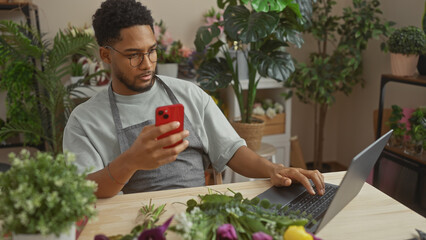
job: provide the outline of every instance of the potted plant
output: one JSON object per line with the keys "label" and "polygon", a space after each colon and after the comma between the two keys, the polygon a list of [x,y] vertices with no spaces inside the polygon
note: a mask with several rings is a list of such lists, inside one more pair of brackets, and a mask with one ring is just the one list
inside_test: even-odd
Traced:
{"label": "potted plant", "polygon": [[[417,65],[417,69],[420,75],[426,75],[426,53],[424,53],[419,56],[419,60]],[[422,25],[423,31],[426,35],[426,0],[425,2],[424,12],[423,14],[422,21]]]}
{"label": "potted plant", "polygon": [[418,156],[422,154],[423,150],[423,142],[426,141],[426,113],[424,112],[419,108],[412,113],[412,114],[410,118],[409,117],[410,128],[407,133],[408,133],[408,138],[405,144],[405,148],[404,152],[411,155]]}
{"label": "potted plant", "polygon": [[411,76],[415,75],[417,63],[420,55],[424,53],[426,49],[426,37],[424,32],[419,28],[413,26],[409,26],[398,29],[392,33],[387,42],[389,49],[391,53],[391,71],[393,75],[402,76]]}
{"label": "potted plant", "polygon": [[168,32],[166,27],[162,19],[159,23],[155,23],[154,30],[158,44],[157,49],[157,74],[164,75],[173,77],[177,77],[178,73],[178,65],[183,59],[182,55],[181,50],[183,46],[181,42],[173,40],[170,33]]}
{"label": "potted plant", "polygon": [[397,105],[392,105],[392,111],[388,121],[388,122],[385,123],[388,124],[391,129],[393,129],[393,133],[389,140],[389,146],[391,147],[402,148],[403,146],[404,137],[406,133],[406,124],[401,122],[401,119],[405,117],[404,116],[402,108]]}
{"label": "potted plant", "polygon": [[[286,80],[294,70],[294,65],[290,55],[285,50],[291,43],[299,47],[303,41],[299,31],[302,27],[304,20],[303,16],[309,15],[310,0],[303,4],[303,8],[299,9],[299,5],[293,0],[276,0],[268,1],[268,4],[258,4],[258,1],[244,0],[239,1],[235,0],[228,1],[218,0],[218,7],[224,10],[223,20],[215,22],[208,26],[203,26],[198,29],[194,43],[198,52],[206,51],[206,57],[197,71],[198,75],[197,80],[203,89],[213,92],[220,88],[225,88],[231,84],[236,97],[241,115],[242,129],[249,128],[248,134],[251,135],[256,131],[261,134],[251,144],[247,137],[248,146],[254,150],[260,146],[263,124],[259,121],[252,118],[253,105],[256,98],[257,85],[263,78],[271,78],[281,82]],[[239,73],[242,66],[237,61],[237,55],[242,55],[248,72],[248,79],[243,79]],[[242,87],[242,80],[248,81],[247,95],[245,99]],[[245,134],[240,131],[238,121],[231,123],[243,139]],[[227,39],[220,36],[222,27]],[[254,130],[256,125],[259,125],[260,130]]]}
{"label": "potted plant", "polygon": [[[333,0],[318,0],[313,6],[313,15],[310,24],[306,25],[305,31],[316,40],[317,50],[311,53],[308,62],[298,64],[296,70],[291,77],[284,85],[292,90],[283,94],[288,98],[295,94],[301,102],[312,104],[315,112],[314,123],[314,153],[313,168],[321,170],[323,166],[322,161],[323,151],[324,127],[328,109],[335,101],[335,94],[339,92],[349,95],[355,86],[364,82],[362,75],[362,53],[367,47],[368,39],[390,35],[392,23],[381,19],[380,1],[376,0],[353,0],[352,7],[345,7],[342,15],[335,15],[334,7],[337,3]],[[387,45],[382,44],[383,49]]]}
{"label": "potted plant", "polygon": [[78,174],[77,167],[71,162],[75,159],[72,153],[59,154],[55,157],[50,153],[42,152],[38,152],[35,156],[31,156],[27,150],[23,150],[18,156],[12,153],[9,156],[12,166],[8,171],[0,174],[0,218],[3,221],[1,231],[2,236],[9,233],[13,233],[13,240],[26,239],[53,239],[60,236],[66,239],[75,240],[75,222],[85,217],[90,218],[96,214],[94,204],[96,200],[94,193],[96,189],[96,183],[85,179],[86,174]]}
{"label": "potted plant", "polygon": [[0,24],[0,63],[4,64],[0,72],[3,82],[3,77],[7,77],[7,72],[17,67],[17,63],[21,64],[23,69],[27,69],[25,76],[15,75],[10,75],[10,81],[14,80],[15,88],[8,88],[8,94],[20,96],[23,92],[25,97],[20,97],[17,101],[11,100],[16,104],[23,106],[18,112],[26,118],[16,119],[14,114],[0,130],[0,137],[18,133],[27,133],[31,137],[24,140],[24,144],[42,145],[43,148],[56,154],[61,152],[63,127],[66,121],[67,114],[69,114],[75,105],[71,98],[74,94],[73,91],[76,87],[81,86],[91,78],[105,72],[100,72],[86,77],[78,82],[67,86],[63,86],[62,79],[71,73],[71,57],[76,54],[91,55],[95,45],[95,40],[93,36],[84,33],[74,34],[67,32],[59,31],[52,41],[46,40],[37,32],[24,25],[18,24],[12,21],[2,20]]}

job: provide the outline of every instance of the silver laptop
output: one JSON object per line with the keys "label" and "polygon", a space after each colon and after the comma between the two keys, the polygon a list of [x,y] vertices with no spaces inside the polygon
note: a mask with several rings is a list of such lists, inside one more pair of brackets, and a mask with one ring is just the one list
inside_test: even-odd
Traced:
{"label": "silver laptop", "polygon": [[277,211],[280,214],[284,214],[298,212],[304,212],[311,217],[311,221],[304,227],[310,232],[317,233],[353,199],[360,191],[367,178],[389,139],[392,133],[392,129],[354,157],[346,173],[339,186],[326,183],[326,192],[323,196],[315,195],[310,195],[306,190],[304,186],[300,184],[293,184],[289,187],[272,187],[259,195],[258,198],[263,199],[267,199],[274,204],[282,204],[283,208]]}

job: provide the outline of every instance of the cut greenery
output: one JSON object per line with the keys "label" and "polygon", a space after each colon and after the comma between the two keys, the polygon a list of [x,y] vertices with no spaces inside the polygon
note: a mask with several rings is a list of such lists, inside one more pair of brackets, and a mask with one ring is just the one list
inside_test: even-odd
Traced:
{"label": "cut greenery", "polygon": [[249,199],[243,197],[241,193],[236,193],[229,189],[234,195],[228,196],[223,194],[210,192],[209,194],[199,196],[200,201],[193,199],[188,200],[186,212],[176,216],[175,215],[176,225],[169,228],[171,230],[181,234],[184,239],[206,239],[211,240],[217,239],[217,229],[224,224],[230,224],[235,228],[238,239],[251,239],[253,234],[258,232],[262,232],[271,236],[275,239],[282,239],[285,231],[289,226],[294,225],[304,226],[308,221],[308,217],[298,213],[291,213],[288,215],[278,215],[276,210],[282,208],[282,205],[272,204],[266,199],[260,201],[259,198]]}

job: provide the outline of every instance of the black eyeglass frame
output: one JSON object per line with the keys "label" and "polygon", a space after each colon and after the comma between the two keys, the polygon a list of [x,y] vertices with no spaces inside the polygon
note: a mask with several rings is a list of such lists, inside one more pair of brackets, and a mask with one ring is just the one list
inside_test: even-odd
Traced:
{"label": "black eyeglass frame", "polygon": [[[132,57],[127,54],[125,54],[120,51],[119,51],[111,46],[106,45],[105,48],[111,49],[117,52],[128,59],[129,59],[129,65],[135,68],[139,66],[143,63],[146,54],[148,58],[152,63],[158,62],[157,61],[152,61],[150,57],[153,52],[154,54],[154,51],[157,55],[157,49],[155,48],[151,49],[150,51],[145,53],[141,52],[136,53],[138,54],[137,58],[136,57]],[[132,65],[132,59],[137,59],[141,59],[139,63],[135,66]],[[131,54],[129,55],[133,55],[135,54]]]}

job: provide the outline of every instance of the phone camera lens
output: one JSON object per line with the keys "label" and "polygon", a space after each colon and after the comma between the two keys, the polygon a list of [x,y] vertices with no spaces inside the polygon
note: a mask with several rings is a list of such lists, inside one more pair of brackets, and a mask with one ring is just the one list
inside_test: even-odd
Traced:
{"label": "phone camera lens", "polygon": [[167,115],[166,113],[163,117],[164,119],[168,119],[169,117],[168,113]]}
{"label": "phone camera lens", "polygon": [[163,113],[163,110],[159,110],[161,111],[158,111],[158,113],[160,116],[163,115],[164,111]]}

